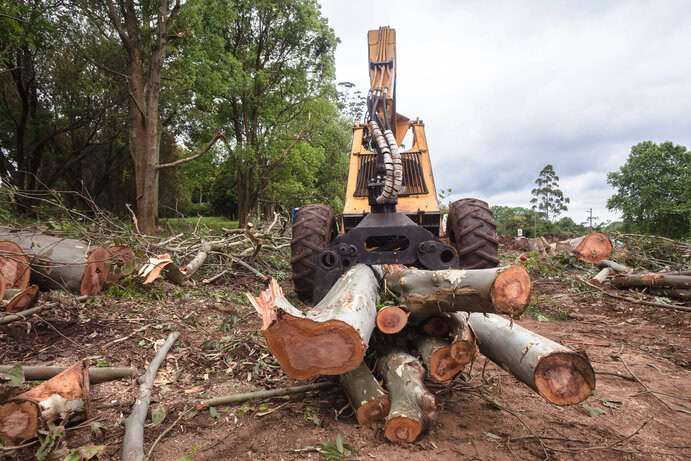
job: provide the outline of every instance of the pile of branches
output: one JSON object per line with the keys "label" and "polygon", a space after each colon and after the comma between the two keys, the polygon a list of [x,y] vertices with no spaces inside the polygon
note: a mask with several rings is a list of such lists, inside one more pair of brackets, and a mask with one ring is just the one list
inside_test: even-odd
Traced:
{"label": "pile of branches", "polygon": [[586,356],[519,326],[511,320],[526,309],[530,299],[531,283],[527,270],[521,264],[491,269],[427,271],[398,265],[372,267],[360,264],[352,268],[340,278],[321,301],[305,312],[291,304],[276,281],[270,280],[266,289],[257,296],[246,295],[262,318],[262,332],[272,353],[288,376],[303,381],[322,376],[337,376],[354,410],[358,423],[362,425],[383,424],[386,438],[394,443],[411,443],[419,438],[436,414],[437,403],[427,384],[448,385],[465,369],[470,367],[480,353],[510,372],[549,402],[559,405],[569,405],[583,402],[595,388],[594,372]]}
{"label": "pile of branches", "polygon": [[[42,191],[34,193],[26,192],[14,192],[24,203],[34,203],[37,210],[50,209],[50,213],[31,226],[17,224],[0,227],[0,312],[0,325],[22,319],[53,304],[49,303],[38,304],[40,292],[59,290],[72,293],[81,301],[100,293],[109,286],[133,281],[147,285],[160,277],[182,286],[206,285],[225,278],[247,274],[267,281],[266,271],[277,272],[285,270],[290,241],[286,234],[288,220],[276,212],[272,220],[255,227],[251,223],[245,229],[225,229],[213,231],[204,227],[199,219],[191,233],[181,233],[165,238],[141,234],[137,229],[136,220],[131,223],[123,222],[99,208],[89,197],[73,192]],[[90,205],[87,210],[76,210],[65,205],[65,194],[79,195],[81,201]]]}

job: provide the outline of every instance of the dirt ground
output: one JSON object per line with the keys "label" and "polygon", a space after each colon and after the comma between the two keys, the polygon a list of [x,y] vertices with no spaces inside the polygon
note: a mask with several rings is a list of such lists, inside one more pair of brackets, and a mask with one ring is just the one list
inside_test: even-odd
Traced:
{"label": "dirt ground", "polygon": [[[358,427],[345,398],[337,386],[322,392],[197,412],[192,409],[198,400],[230,393],[298,384],[281,373],[258,332],[259,320],[242,295],[245,290],[257,293],[261,285],[253,277],[234,277],[229,284],[203,289],[184,289],[164,283],[142,293],[103,296],[82,305],[65,297],[61,306],[27,322],[0,327],[0,363],[67,364],[89,357],[93,364],[135,367],[142,371],[170,330],[181,331],[181,336],[158,375],[154,404],[167,411],[163,423],[146,426],[146,450],[164,430],[171,429],[154,448],[151,460],[283,460],[324,459],[317,449],[333,443],[339,433],[354,451],[350,459],[397,460],[622,459],[691,460],[691,314],[623,302],[573,282],[578,270],[553,278],[534,278],[534,295],[529,314],[517,323],[564,344],[587,353],[598,376],[595,394],[582,404],[566,408],[551,405],[510,375],[481,357],[449,386],[432,386],[441,408],[429,431],[411,446],[394,446],[386,441],[380,428]],[[118,459],[123,426],[138,389],[135,380],[93,385],[89,424],[67,431],[66,442],[71,448],[91,443],[107,445],[103,459]],[[36,446],[0,453],[6,459],[34,459]]]}

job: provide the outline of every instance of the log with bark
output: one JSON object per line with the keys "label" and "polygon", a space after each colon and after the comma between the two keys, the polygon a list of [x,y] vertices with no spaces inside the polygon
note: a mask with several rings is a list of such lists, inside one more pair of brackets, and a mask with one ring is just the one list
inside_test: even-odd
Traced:
{"label": "log with bark", "polygon": [[497,315],[470,314],[469,323],[476,336],[481,353],[501,367],[507,370],[538,393],[549,402],[559,405],[570,405],[580,403],[589,397],[595,388],[595,374],[586,355],[572,350],[506,319]]}
{"label": "log with bark", "polygon": [[14,444],[36,437],[39,429],[58,419],[64,424],[86,415],[89,395],[89,379],[87,370],[83,362],[79,362],[56,376],[0,405],[0,438],[7,442]]}
{"label": "log with bark", "polygon": [[423,384],[424,369],[416,358],[401,350],[393,349],[385,352],[379,359],[377,366],[379,374],[383,377],[388,390],[391,404],[390,411],[386,419],[385,428],[385,435],[388,440],[398,443],[411,443],[415,441],[433,418],[436,410],[435,398]]}
{"label": "log with bark", "polygon": [[31,285],[23,289],[18,289],[12,288],[5,290],[4,296],[0,296],[0,303],[3,307],[5,312],[10,313],[14,313],[23,311],[32,307],[35,305],[39,298],[39,289],[37,285]]}
{"label": "log with bark", "polygon": [[274,279],[270,280],[267,288],[256,297],[246,294],[262,319],[261,330],[271,351],[287,375],[296,379],[308,379],[321,375],[339,375],[357,368],[362,361],[375,325],[379,283],[373,271],[368,266],[359,264],[341,276],[324,298],[314,307],[305,314],[293,306],[284,296],[281,288]]}
{"label": "log with bark", "polygon": [[0,230],[0,239],[11,241],[17,244],[29,258],[31,267],[31,278],[42,289],[65,289],[85,295],[93,296],[101,292],[108,277],[110,269],[111,253],[105,248],[91,245],[79,240],[56,237],[32,232],[10,232],[6,230]]}
{"label": "log with bark", "polygon": [[384,271],[387,287],[400,297],[401,303],[415,316],[429,316],[444,312],[466,311],[471,312],[493,312],[515,316],[520,315],[526,308],[530,299],[531,285],[530,277],[525,267],[518,265],[488,269],[464,270],[453,269],[432,271],[406,267],[399,265],[386,265]]}
{"label": "log with bark", "polygon": [[647,290],[650,295],[660,297],[664,297],[677,300],[686,302],[691,301],[691,289],[669,288],[652,288]]}
{"label": "log with bark", "polygon": [[691,289],[691,276],[669,274],[657,273],[644,273],[642,274],[620,274],[611,279],[611,285],[619,289],[640,288],[666,288]]}
{"label": "log with bark", "polygon": [[429,376],[432,381],[439,383],[445,383],[451,381],[454,377],[460,373],[468,362],[456,360],[451,351],[452,347],[451,342],[447,339],[420,335],[415,340],[415,345],[422,359]]}
{"label": "log with bark", "polygon": [[[88,370],[89,380],[90,384],[99,384],[105,382],[136,376],[137,372],[136,368],[104,367],[90,367]],[[68,368],[52,366],[21,366],[21,371],[25,381],[44,381],[52,378],[65,371]],[[12,370],[15,366],[4,365],[0,367],[0,374],[6,374]]]}
{"label": "log with bark", "polygon": [[387,394],[374,376],[364,361],[356,369],[340,375],[340,382],[355,412],[356,419],[360,425],[371,425],[377,422],[384,420],[388,414],[390,409],[390,401]]}
{"label": "log with bark", "polygon": [[605,259],[599,262],[599,267],[604,268],[610,268],[614,271],[618,273],[630,273],[634,271],[634,269],[623,264],[613,261]]}
{"label": "log with bark", "polygon": [[[23,289],[29,286],[31,274],[29,259],[19,245],[12,241],[6,240],[0,240],[0,275],[4,280],[3,284],[5,288],[10,288]],[[1,234],[3,229],[0,229]]]}

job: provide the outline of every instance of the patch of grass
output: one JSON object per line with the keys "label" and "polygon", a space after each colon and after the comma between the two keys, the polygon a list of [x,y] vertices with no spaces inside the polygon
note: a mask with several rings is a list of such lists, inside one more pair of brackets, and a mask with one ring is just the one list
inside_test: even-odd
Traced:
{"label": "patch of grass", "polygon": [[162,228],[172,234],[183,232],[193,232],[197,227],[197,231],[202,233],[215,232],[223,232],[223,228],[230,229],[238,228],[238,221],[230,220],[224,217],[216,216],[210,217],[197,217],[169,218],[161,219],[160,224]]}
{"label": "patch of grass", "polygon": [[[563,321],[568,320],[568,313],[559,308],[557,302],[552,298],[548,296],[541,296],[534,295],[524,313],[525,315],[538,321]],[[556,310],[556,313],[548,313],[544,312],[540,309],[540,305],[547,306]]]}
{"label": "patch of grass", "polygon": [[525,267],[532,275],[544,277],[552,277],[560,275],[564,269],[563,261],[560,259],[555,257],[549,258],[544,258],[536,251],[532,251],[527,254],[527,259],[522,263]]}
{"label": "patch of grass", "polygon": [[161,301],[165,296],[161,289],[154,286],[153,284],[149,285],[143,285],[133,277],[126,277],[116,284],[110,285],[107,289],[105,293],[108,296],[119,299],[137,300],[139,301],[146,300]]}

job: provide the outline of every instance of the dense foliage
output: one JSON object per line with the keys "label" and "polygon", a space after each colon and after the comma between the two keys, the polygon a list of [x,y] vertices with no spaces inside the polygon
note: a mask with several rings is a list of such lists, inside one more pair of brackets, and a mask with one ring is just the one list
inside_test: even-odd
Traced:
{"label": "dense foliage", "polygon": [[[126,203],[137,204],[135,173],[140,166],[133,144],[133,113],[150,113],[145,104],[157,103],[154,122],[143,119],[139,124],[154,124],[161,165],[198,153],[219,132],[224,137],[207,152],[193,161],[157,172],[161,215],[222,214],[246,220],[251,214],[318,201],[340,206],[344,189],[352,112],[359,109],[350,102],[339,101],[334,78],[334,53],[337,40],[315,0],[260,1],[238,0],[208,0],[170,1],[165,49],[160,69],[160,99],[144,97],[139,100],[132,82],[133,62],[139,63],[146,95],[152,91],[150,82],[156,82],[154,64],[161,27],[159,1],[145,0],[140,2],[67,0],[63,2],[0,0],[0,179],[7,186],[21,190],[59,189],[83,191],[103,207],[124,215]],[[137,30],[130,37],[117,27],[125,25],[128,15],[135,17]],[[79,198],[69,205],[79,207]]]}
{"label": "dense foliage", "polygon": [[691,237],[691,153],[685,147],[668,142],[659,144],[649,141],[645,141],[633,146],[627,162],[618,170],[608,175],[608,181],[617,191],[608,201],[608,207],[622,212],[626,229],[645,233],[676,237]]}

